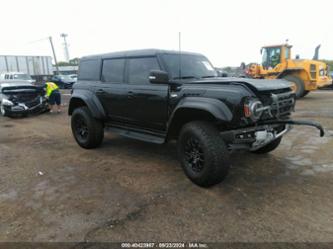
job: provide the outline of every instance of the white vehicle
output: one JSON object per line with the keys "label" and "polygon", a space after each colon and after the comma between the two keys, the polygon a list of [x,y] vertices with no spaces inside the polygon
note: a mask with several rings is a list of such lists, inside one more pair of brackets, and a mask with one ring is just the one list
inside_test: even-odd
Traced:
{"label": "white vehicle", "polygon": [[78,75],[76,74],[70,74],[69,77],[76,81],[77,81]]}
{"label": "white vehicle", "polygon": [[8,82],[13,81],[23,81],[29,83],[35,83],[36,81],[32,79],[30,75],[25,73],[19,72],[8,72],[0,74],[0,81],[4,81]]}

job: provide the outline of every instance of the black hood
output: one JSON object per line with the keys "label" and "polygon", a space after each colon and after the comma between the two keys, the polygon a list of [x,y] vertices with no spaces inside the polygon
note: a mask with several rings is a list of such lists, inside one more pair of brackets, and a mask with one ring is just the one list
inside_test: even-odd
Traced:
{"label": "black hood", "polygon": [[259,79],[244,78],[222,77],[215,77],[217,78],[212,78],[193,80],[194,79],[183,81],[183,83],[204,84],[243,84],[254,90],[259,91],[268,91],[281,90],[285,89],[286,90],[290,89],[291,85],[291,83],[287,81],[278,79],[273,80]]}

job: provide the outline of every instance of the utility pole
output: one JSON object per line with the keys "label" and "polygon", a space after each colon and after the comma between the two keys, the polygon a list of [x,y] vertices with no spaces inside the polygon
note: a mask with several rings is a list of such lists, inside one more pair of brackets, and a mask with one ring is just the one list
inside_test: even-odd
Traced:
{"label": "utility pole", "polygon": [[68,35],[68,34],[63,33],[59,35],[64,39],[63,47],[64,45],[64,51],[65,59],[68,63],[70,58],[69,54],[68,45],[66,38]]}
{"label": "utility pole", "polygon": [[49,39],[51,46],[52,50],[55,63],[57,75],[59,75],[59,69],[57,60],[56,56],[55,51],[52,40],[52,38],[50,35]]}

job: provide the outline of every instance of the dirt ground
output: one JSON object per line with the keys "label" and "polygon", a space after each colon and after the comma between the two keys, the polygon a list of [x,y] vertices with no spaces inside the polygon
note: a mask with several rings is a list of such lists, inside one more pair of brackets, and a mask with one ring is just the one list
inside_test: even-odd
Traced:
{"label": "dirt ground", "polygon": [[[253,155],[249,153],[232,154],[232,167],[229,175],[224,182],[210,189],[203,189],[192,184],[184,175],[179,165],[174,144],[159,146],[107,134],[102,147],[94,150],[84,150],[75,143],[70,130],[70,120],[65,110],[62,114],[46,114],[20,119],[0,118],[0,241],[203,241],[207,242],[220,241],[240,241],[245,242],[272,241],[333,242],[333,91],[320,91],[310,94],[298,102],[294,118],[315,120],[322,123],[326,130],[326,136],[320,139],[318,130],[306,127],[296,127],[284,138],[280,147],[269,155]],[[68,104],[69,94],[64,97],[64,104]]]}

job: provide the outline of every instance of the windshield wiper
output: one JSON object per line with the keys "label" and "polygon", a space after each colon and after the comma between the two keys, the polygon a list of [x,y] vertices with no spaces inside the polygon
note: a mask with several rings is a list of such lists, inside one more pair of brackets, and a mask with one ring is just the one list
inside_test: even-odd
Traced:
{"label": "windshield wiper", "polygon": [[179,77],[173,77],[173,79],[199,79],[197,77],[193,76],[183,76]]}

